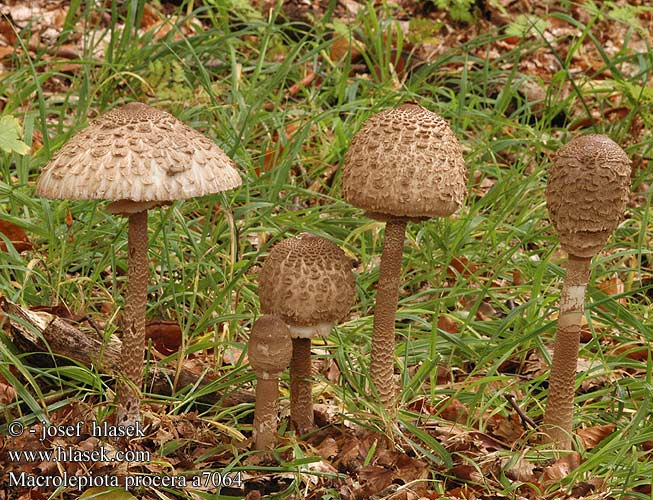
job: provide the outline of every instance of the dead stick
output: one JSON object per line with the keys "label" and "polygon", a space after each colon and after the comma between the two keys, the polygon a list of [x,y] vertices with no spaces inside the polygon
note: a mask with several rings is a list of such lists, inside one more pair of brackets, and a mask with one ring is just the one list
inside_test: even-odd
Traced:
{"label": "dead stick", "polygon": [[[119,373],[122,342],[114,335],[110,335],[106,340],[99,337],[91,330],[82,331],[58,317],[43,311],[38,312],[23,308],[0,296],[0,310],[9,315],[11,320],[9,335],[17,348],[24,352],[49,353],[70,358],[88,367],[96,366],[99,371],[109,374]],[[171,381],[175,378],[175,370],[156,366],[149,369],[147,386],[153,394],[172,395]],[[236,390],[228,394],[216,392],[204,395],[198,400],[210,404],[219,404],[226,407],[242,403],[254,402],[254,394],[248,391]],[[199,383],[200,387],[205,386],[217,379],[214,375],[198,373],[182,368],[180,373],[178,386],[183,387]],[[41,356],[33,358],[39,363],[53,364],[51,356]]]}
{"label": "dead stick", "polygon": [[504,395],[504,396],[519,416],[521,418],[522,422],[528,425],[532,428],[536,428],[537,426],[535,422],[529,417],[525,413],[516,401],[515,397],[512,393],[508,393]]}

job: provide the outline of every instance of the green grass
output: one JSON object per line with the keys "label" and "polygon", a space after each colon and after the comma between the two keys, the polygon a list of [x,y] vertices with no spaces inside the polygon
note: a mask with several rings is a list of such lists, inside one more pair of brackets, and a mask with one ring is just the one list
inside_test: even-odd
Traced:
{"label": "green grass", "polygon": [[[408,225],[397,321],[397,365],[404,384],[403,406],[424,398],[433,406],[451,396],[468,408],[462,427],[484,431],[488,415],[512,412],[504,394],[515,393],[523,410],[537,422],[543,417],[547,371],[519,372],[535,354],[548,362],[563,271],[555,233],[549,223],[543,196],[550,153],[572,137],[565,125],[587,116],[591,109],[626,106],[628,115],[614,123],[594,120],[588,131],[608,134],[632,156],[651,157],[648,132],[633,140],[629,128],[637,117],[650,124],[649,82],[653,65],[653,53],[623,49],[608,57],[597,37],[596,25],[610,12],[595,13],[587,26],[559,12],[553,16],[577,27],[582,36],[570,41],[529,37],[491,62],[487,50],[506,37],[500,30],[476,37],[400,76],[395,70],[396,57],[379,34],[405,42],[385,16],[391,10],[363,8],[348,27],[368,48],[362,63],[377,70],[351,74],[350,54],[341,61],[331,61],[333,19],[318,20],[311,28],[281,19],[278,7],[268,18],[208,1],[180,6],[177,24],[163,37],[136,31],[143,8],[120,10],[115,3],[105,12],[114,22],[96,32],[91,29],[98,8],[87,2],[81,14],[72,9],[57,45],[67,44],[77,21],[87,26],[77,72],[65,75],[45,56],[45,48],[17,54],[0,80],[4,112],[20,118],[28,145],[39,130],[44,146],[33,155],[0,154],[0,218],[26,229],[35,247],[19,254],[12,246],[0,256],[0,294],[17,303],[33,306],[60,303],[103,322],[108,333],[117,330],[117,313],[122,309],[126,264],[126,220],[105,213],[101,202],[39,200],[32,195],[40,168],[63,143],[92,117],[126,101],[142,100],[167,110],[212,138],[238,163],[244,185],[237,190],[150,211],[150,273],[148,317],[178,319],[184,334],[183,352],[167,358],[175,362],[213,350],[205,368],[220,377],[208,390],[250,385],[255,379],[242,356],[232,365],[222,357],[227,348],[244,350],[252,322],[259,314],[256,272],[273,243],[302,231],[314,232],[339,244],[358,264],[357,302],[350,315],[320,346],[337,364],[341,374],[334,384],[319,374],[315,397],[338,408],[338,419],[392,434],[397,445],[432,465],[434,480],[428,488],[443,494],[454,482],[446,467],[469,459],[445,449],[423,423],[449,425],[439,414],[425,415],[403,408],[394,424],[380,418],[377,404],[366,398],[372,315],[384,227],[341,200],[339,168],[351,137],[370,115],[405,100],[414,100],[446,118],[461,141],[470,175],[470,193],[463,208],[453,217]],[[643,444],[653,439],[651,409],[653,363],[629,358],[613,349],[618,343],[651,346],[650,285],[651,261],[649,225],[651,170],[637,170],[632,186],[644,186],[643,203],[627,208],[627,217],[593,265],[585,318],[594,337],[581,348],[581,356],[592,362],[592,370],[578,375],[575,427],[614,423],[618,430],[593,450],[583,453],[583,464],[549,491],[599,477],[614,498],[651,498],[633,488],[650,483],[653,467]],[[65,407],[71,400],[84,401],[104,415],[111,380],[83,367],[38,368],[25,361],[0,331],[0,372],[19,394],[0,414],[32,423],[37,416]],[[303,474],[310,474],[315,452],[291,435],[280,445],[281,467],[248,466],[243,460],[251,453],[232,444],[234,433],[250,434],[251,404],[226,409],[198,404],[199,390],[182,389],[171,398],[146,395],[172,415],[197,410],[201,418],[217,422],[225,442],[206,453],[225,456],[226,469],[296,473],[277,498],[301,497]],[[538,79],[517,69],[540,49],[553,53],[560,66],[546,90],[545,107],[540,111],[520,93],[524,81]],[[552,453],[524,442],[492,455],[543,461]],[[574,54],[588,46],[598,49],[599,67],[574,77]],[[620,297],[607,296],[594,285],[617,274],[628,286]],[[312,70],[320,79],[290,98],[287,90]],[[448,272],[450,260],[463,257],[475,266],[470,273]],[[487,492],[509,494],[514,485],[505,478],[486,485]],[[446,366],[456,382],[437,385],[435,366]],[[437,328],[441,314],[456,322],[459,332],[451,334]],[[103,60],[91,57],[101,38],[107,41]],[[626,62],[639,68],[633,77],[621,70]],[[58,78],[67,81],[56,93],[48,90]],[[489,305],[496,312],[483,319],[477,313]],[[30,36],[30,27],[19,33],[23,47]],[[475,180],[491,179],[482,194]],[[505,369],[508,360],[520,367],[516,374]],[[272,159],[269,172],[263,167],[266,154]],[[285,131],[291,123],[296,129],[288,138]],[[281,392],[287,400],[287,375]],[[68,209],[74,223],[65,225]],[[192,34],[181,28],[192,22]],[[611,77],[597,79],[607,69]]]}

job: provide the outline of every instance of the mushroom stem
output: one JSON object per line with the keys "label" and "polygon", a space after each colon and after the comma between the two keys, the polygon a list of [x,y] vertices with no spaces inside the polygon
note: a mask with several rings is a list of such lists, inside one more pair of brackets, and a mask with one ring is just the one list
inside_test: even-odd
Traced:
{"label": "mushroom stem", "polygon": [[394,408],[396,391],[394,379],[395,321],[398,299],[398,292],[401,269],[405,231],[407,223],[403,218],[391,219],[386,222],[385,235],[381,259],[374,317],[370,372],[372,382],[384,407],[389,410]]}
{"label": "mushroom stem", "polygon": [[290,364],[291,394],[291,422],[294,429],[300,434],[305,434],[311,431],[314,426],[314,421],[312,395],[312,385],[311,340],[308,338],[292,338],[292,356]]}
{"label": "mushroom stem", "polygon": [[129,214],[128,243],[128,276],[122,339],[121,368],[126,381],[120,382],[117,390],[118,394],[118,405],[116,422],[121,425],[132,425],[139,421],[140,389],[142,382],[142,375],[145,341],[145,318],[147,299],[148,265],[147,254],[148,241],[147,226],[147,211]]}
{"label": "mushroom stem", "polygon": [[580,343],[580,331],[583,312],[586,287],[589,279],[591,258],[581,258],[570,255],[567,264],[567,271],[561,295],[559,316],[551,370],[549,381],[548,398],[544,417],[543,430],[547,440],[560,450],[572,450],[571,440],[573,425],[574,398],[577,361]]}
{"label": "mushroom stem", "polygon": [[268,450],[273,448],[274,444],[274,438],[277,428],[277,418],[278,378],[264,378],[257,375],[256,398],[253,435],[255,442],[255,446],[257,450]]}

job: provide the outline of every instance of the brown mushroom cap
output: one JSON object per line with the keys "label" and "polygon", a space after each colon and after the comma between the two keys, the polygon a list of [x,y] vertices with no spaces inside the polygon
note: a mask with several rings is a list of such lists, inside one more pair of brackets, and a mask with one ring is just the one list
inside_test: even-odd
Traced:
{"label": "brown mushroom cap", "polygon": [[605,135],[592,134],[575,138],[558,151],[549,173],[546,195],[547,206],[551,220],[558,233],[562,248],[572,256],[587,258],[598,254],[622,219],[629,192],[630,182],[631,162],[622,148]]}
{"label": "brown mushroom cap", "polygon": [[345,158],[342,189],[345,200],[351,204],[363,209],[372,215],[379,214],[382,219],[388,216],[419,218],[450,215],[460,207],[465,196],[467,172],[459,144],[448,124],[443,118],[415,104],[403,104],[393,109],[385,110],[371,117],[353,138]]}
{"label": "brown mushroom cap", "polygon": [[292,343],[288,329],[285,323],[276,316],[268,315],[263,315],[252,326],[248,348],[248,354],[250,365],[259,377],[268,379],[278,377],[289,365],[292,354]]}
{"label": "brown mushroom cap", "polygon": [[241,185],[241,180],[234,163],[223,151],[208,138],[183,123],[170,114],[135,101],[108,112],[73,137],[60,149],[43,169],[36,188],[36,194],[42,197],[60,199],[91,199],[130,200],[136,202],[162,202],[199,196],[231,189]]}
{"label": "brown mushroom cap", "polygon": [[287,324],[293,337],[312,337],[318,334],[326,335],[334,323],[341,320],[349,311],[355,301],[355,281],[350,260],[338,246],[324,238],[307,233],[303,233],[295,237],[283,240],[274,246],[264,263],[259,276],[259,293],[261,308],[264,313],[277,315]]}

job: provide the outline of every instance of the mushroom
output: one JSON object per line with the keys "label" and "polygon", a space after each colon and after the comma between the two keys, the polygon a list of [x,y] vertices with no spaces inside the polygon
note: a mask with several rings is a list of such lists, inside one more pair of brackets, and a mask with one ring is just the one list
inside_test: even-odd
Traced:
{"label": "mushroom", "polygon": [[121,363],[124,376],[129,382],[119,381],[117,392],[117,424],[133,424],[139,420],[140,390],[144,360],[145,319],[147,295],[148,264],[147,257],[148,236],[147,229],[147,209],[178,199],[184,199],[232,189],[240,185],[241,180],[233,161],[209,139],[183,123],[170,114],[141,103],[133,102],[112,110],[100,117],[68,141],[43,169],[36,187],[36,195],[56,199],[107,199],[116,201],[107,207],[107,212],[121,214],[129,218],[128,241],[128,277],[123,326]]}
{"label": "mushroom", "polygon": [[622,219],[629,192],[631,163],[625,152],[609,138],[603,135],[588,135],[575,138],[557,152],[554,163],[550,169],[546,193],[546,200],[550,218],[559,236],[561,246],[569,255],[566,270],[566,275],[560,299],[560,307],[543,428],[547,440],[559,449],[570,450],[573,420],[574,389],[585,293],[590,273],[591,258],[601,250]]}
{"label": "mushroom", "polygon": [[249,362],[257,377],[254,428],[253,436],[255,441],[255,447],[259,450],[272,449],[274,442],[274,437],[277,427],[277,413],[278,381],[282,373],[289,365],[292,353],[292,344],[287,326],[282,320],[275,316],[269,315],[263,315],[252,326],[248,347]]}
{"label": "mushroom", "polygon": [[263,314],[275,314],[288,325],[293,347],[290,365],[291,389],[291,424],[301,435],[309,432],[314,426],[311,381],[311,339],[319,335],[326,336],[335,324],[346,316],[355,301],[355,282],[351,262],[340,248],[325,238],[307,233],[302,233],[296,237],[283,240],[274,246],[263,264],[259,277],[259,295]]}
{"label": "mushroom", "polygon": [[432,217],[452,215],[461,205],[466,193],[467,173],[458,141],[444,119],[414,103],[406,103],[395,108],[383,111],[371,117],[354,137],[345,158],[342,185],[345,201],[364,210],[368,216],[386,223],[374,316],[370,371],[372,383],[386,409],[394,408],[396,391],[394,377],[395,323],[405,230],[408,221],[418,222]]}

